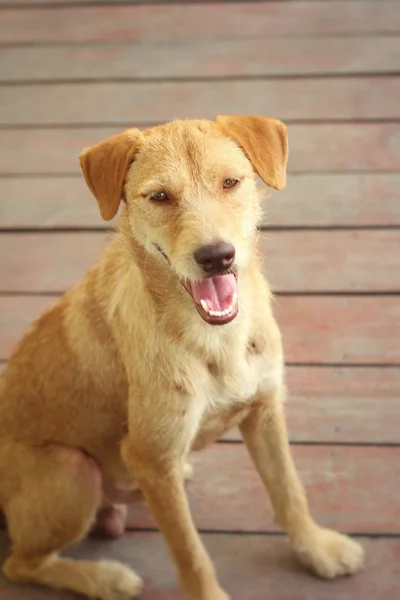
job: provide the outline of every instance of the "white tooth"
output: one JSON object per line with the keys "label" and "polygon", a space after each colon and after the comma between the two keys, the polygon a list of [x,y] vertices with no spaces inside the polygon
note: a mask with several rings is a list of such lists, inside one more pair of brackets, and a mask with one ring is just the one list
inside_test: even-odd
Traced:
{"label": "white tooth", "polygon": [[238,296],[236,292],[235,292],[232,297],[232,307],[236,305],[237,303]]}
{"label": "white tooth", "polygon": [[206,313],[210,313],[211,312],[205,300],[201,298],[200,303],[203,309]]}

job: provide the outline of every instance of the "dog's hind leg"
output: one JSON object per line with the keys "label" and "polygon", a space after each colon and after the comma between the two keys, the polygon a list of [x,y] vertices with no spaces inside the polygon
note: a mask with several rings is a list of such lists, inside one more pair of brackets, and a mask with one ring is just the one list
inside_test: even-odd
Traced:
{"label": "dog's hind leg", "polygon": [[15,444],[7,449],[6,458],[0,454],[0,471],[2,502],[12,543],[12,552],[4,566],[4,573],[10,580],[38,583],[57,589],[67,589],[94,598],[105,600],[121,600],[137,596],[142,588],[141,580],[133,571],[119,563],[108,561],[76,561],[58,556],[57,552],[63,548],[82,539],[87,533],[94,520],[101,500],[102,480],[100,471],[96,463],[79,450],[55,445],[43,447],[31,447]]}

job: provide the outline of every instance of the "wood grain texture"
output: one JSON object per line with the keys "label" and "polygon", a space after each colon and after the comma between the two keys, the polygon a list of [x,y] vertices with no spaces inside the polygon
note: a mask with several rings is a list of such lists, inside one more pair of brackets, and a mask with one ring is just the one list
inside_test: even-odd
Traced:
{"label": "wood grain texture", "polygon": [[6,178],[1,181],[0,192],[0,224],[2,228],[45,228],[82,227],[105,227],[110,224],[105,223],[101,218],[96,201],[90,192],[83,178],[78,173],[76,177],[48,177]]}
{"label": "wood grain texture", "polygon": [[400,351],[398,340],[400,333],[400,305],[396,296],[338,297],[293,296],[276,299],[276,316],[283,333],[284,346],[286,350],[286,358],[287,362],[321,364],[325,363],[392,364],[400,364]]}
{"label": "wood grain texture", "polygon": [[[289,124],[288,129],[290,152],[288,168],[291,173],[337,173],[378,171],[383,172],[399,172],[400,123],[357,123],[315,124]],[[102,140],[125,129],[133,121],[127,121],[122,124],[105,127],[81,127],[40,129],[25,129],[13,128],[0,131],[0,141],[4,149],[0,156],[0,174],[17,175],[80,174],[78,156],[83,148]],[[375,193],[380,194],[379,188]]]}
{"label": "wood grain texture", "polygon": [[379,231],[276,231],[260,234],[260,247],[263,258],[264,272],[276,292],[306,292],[310,293],[321,292],[371,292],[400,291],[400,276],[398,284],[395,277],[397,258],[400,254],[400,232]]}
{"label": "wood grain texture", "polygon": [[29,297],[19,296],[0,296],[0,360],[8,357],[14,346],[19,340],[31,324],[44,310],[55,302],[57,298],[46,296]]}
{"label": "wood grain texture", "polygon": [[[293,556],[286,540],[279,536],[210,534],[201,536],[216,566],[222,585],[230,592],[232,600],[289,600],[353,600],[357,598],[369,598],[372,592],[375,600],[395,600],[400,594],[400,580],[398,576],[398,564],[400,556],[400,541],[396,539],[361,539],[367,554],[366,568],[361,574],[351,578],[343,578],[330,582],[319,580],[309,575],[298,563]],[[125,535],[122,539],[112,542],[103,540],[89,539],[69,550],[68,555],[74,558],[98,560],[104,558],[121,561],[138,571],[145,581],[145,589],[141,598],[145,600],[182,600],[183,596],[177,585],[176,574],[164,542],[159,534],[138,532]],[[0,576],[0,592],[5,600],[73,600],[75,596],[65,592],[53,592],[37,587],[11,584]],[[9,548],[7,537],[3,531],[0,535],[0,558],[4,558]]]}
{"label": "wood grain texture", "polygon": [[[400,305],[396,296],[357,296],[353,297],[329,296],[291,296],[276,298],[275,303],[275,310],[278,322],[282,330],[287,361],[291,363],[310,363],[315,364],[334,363],[345,364],[349,363],[366,364],[400,364],[400,348],[398,342],[400,335]],[[38,317],[42,310],[54,302],[56,298],[41,295],[32,297],[26,296],[0,296],[0,359],[7,359],[12,348],[34,318]]]}
{"label": "wood grain texture", "polygon": [[[287,366],[286,371],[287,390],[286,417],[291,441],[296,443],[311,442],[329,443],[396,444],[400,443],[400,430],[398,426],[400,418],[400,368],[375,367],[321,367]],[[235,429],[223,436],[227,440],[242,440],[240,432]]]}
{"label": "wood grain texture", "polygon": [[[349,532],[400,534],[398,515],[397,489],[400,484],[400,448],[300,446],[294,446],[292,450],[299,474],[307,489],[312,513],[321,524]],[[197,527],[204,530],[249,531],[275,531],[279,529],[274,523],[267,496],[260,479],[254,467],[244,444],[217,444],[198,454],[194,454],[190,461],[195,470],[195,477],[187,486],[191,508]],[[132,528],[156,526],[154,520],[143,500],[131,505],[129,523]],[[371,481],[374,486],[374,494],[371,494]]]}
{"label": "wood grain texture", "polygon": [[[218,113],[271,115],[288,122],[290,150],[288,189],[264,201],[264,223],[283,230],[264,233],[261,238],[266,270],[278,290],[295,294],[275,298],[275,312],[283,334],[287,366],[288,395],[286,413],[296,463],[308,491],[313,512],[322,524],[376,537],[363,539],[367,550],[366,569],[355,577],[327,583],[311,578],[292,558],[286,540],[276,534],[267,498],[237,431],[230,432],[222,442],[193,457],[196,477],[187,489],[197,525],[210,533],[203,536],[224,585],[234,600],[395,600],[400,597],[400,528],[398,493],[400,486],[400,371],[399,236],[393,225],[399,225],[400,73],[400,3],[396,0],[309,0],[254,2],[194,2],[153,4],[151,0],[121,4],[112,0],[8,0],[0,0],[0,188],[0,227],[104,227],[95,204],[80,175],[77,157],[82,148],[134,124],[145,126],[175,118],[214,118]],[[42,235],[0,234],[0,362],[7,359],[14,344],[42,310],[57,300],[51,294],[70,286],[100,254],[108,234],[60,233]],[[75,558],[120,560],[133,566],[146,578],[145,600],[182,600],[171,560],[160,534],[136,531],[115,542],[90,539],[66,551]],[[0,575],[1,600],[74,600],[75,595],[10,584]],[[155,524],[142,502],[131,506],[130,527],[141,529]],[[311,231],[311,227],[384,226],[386,231]],[[8,550],[5,532],[0,532],[0,563]],[[309,230],[291,231],[283,228],[304,227]]]}
{"label": "wood grain texture", "polygon": [[287,2],[244,2],[231,4],[228,11],[225,5],[216,3],[205,5],[156,5],[81,7],[77,18],[76,8],[67,8],[17,11],[13,10],[3,10],[0,43],[40,43],[132,41],[148,41],[198,39],[264,36],[266,31],[272,31],[274,35],[323,35],[381,33],[394,33],[400,31],[400,13],[396,0],[380,0],[378,5],[375,0],[352,2],[338,0],[334,5],[328,6],[313,1]]}
{"label": "wood grain texture", "polygon": [[0,253],[3,257],[0,263],[0,292],[64,292],[80,279],[90,267],[100,256],[109,238],[109,233],[52,233],[50,234],[0,234]]}
{"label": "wood grain texture", "polygon": [[[174,96],[164,96],[163,83],[147,83],[146,87],[130,82],[73,83],[46,85],[5,85],[0,87],[0,125],[67,125],[108,123],[113,125],[161,121],[179,117],[202,118],[220,113],[243,114],[264,114],[287,120],[339,120],[400,119],[400,108],[398,100],[400,93],[400,79],[395,77],[379,77],[378,83],[373,77],[324,79],[316,78],[285,79],[245,82],[237,81],[230,84],[231,97],[226,96],[225,82],[202,84],[202,93],[192,105],[190,96],[191,90],[186,83],[174,88]],[[179,89],[180,107],[174,100]]]}
{"label": "wood grain texture", "polygon": [[[400,204],[399,200],[400,180],[400,173],[366,173],[362,174],[354,173],[322,174],[289,174],[287,189],[282,192],[265,191],[267,197],[263,202],[263,226],[288,227],[371,226],[387,226],[400,225]],[[0,193],[0,224],[2,228],[26,228],[103,227],[108,225],[101,220],[97,205],[82,178],[78,173],[76,177],[39,177],[9,178],[1,180]]]}
{"label": "wood grain texture", "polygon": [[247,77],[321,75],[327,72],[331,75],[349,74],[396,73],[400,70],[400,50],[397,37],[374,37],[373,44],[370,37],[360,38],[333,38],[328,36],[324,38],[241,39],[209,39],[205,41],[192,40],[147,43],[74,45],[55,46],[49,51],[48,47],[12,47],[0,49],[0,82],[20,81],[82,80],[86,81],[103,79],[112,80],[129,78],[146,79],[221,77]]}
{"label": "wood grain texture", "polygon": [[[288,178],[288,187],[283,192],[273,193],[263,202],[264,212],[263,224],[275,226],[385,226],[392,226],[400,223],[400,173],[366,173],[361,174],[355,173],[339,173],[333,174],[321,173],[311,174],[291,173]],[[325,139],[329,139],[330,135],[326,134]],[[301,155],[300,147],[297,152]]]}
{"label": "wood grain texture", "polygon": [[[400,230],[388,231],[321,231],[315,230],[285,231],[262,232],[259,237],[259,246],[263,261],[263,269],[275,292],[285,293],[290,292],[324,293],[335,292],[400,292],[400,273],[397,267],[400,253]],[[4,233],[0,234],[0,292],[63,292],[73,285],[100,256],[111,234],[99,232],[70,232],[66,233]]]}
{"label": "wood grain texture", "polygon": [[[298,444],[306,443],[337,444],[400,444],[400,431],[398,425],[400,418],[400,368],[374,367],[318,367],[287,366],[286,371],[287,388],[286,417],[291,442]],[[242,436],[237,428],[226,433],[222,439],[226,441],[242,441]],[[0,363],[0,375],[4,369],[7,363]]]}

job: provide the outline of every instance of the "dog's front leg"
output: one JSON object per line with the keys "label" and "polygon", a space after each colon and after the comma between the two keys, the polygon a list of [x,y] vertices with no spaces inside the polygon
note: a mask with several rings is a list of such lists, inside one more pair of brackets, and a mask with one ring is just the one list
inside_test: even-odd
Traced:
{"label": "dog's front leg", "polygon": [[349,538],[334,531],[320,528],[311,518],[305,493],[296,471],[291,455],[285,423],[282,401],[283,390],[277,389],[274,393],[258,399],[252,411],[240,426],[245,441],[258,471],[269,494],[277,523],[287,532],[293,547],[302,562],[322,578],[331,578],[356,572],[363,565],[363,549],[359,544]]}
{"label": "dog's front leg", "polygon": [[230,600],[220,587],[211,561],[192,520],[185,490],[182,469],[190,444],[190,431],[187,426],[190,419],[189,411],[182,409],[182,403],[172,401],[160,408],[160,413],[154,408],[148,419],[142,410],[138,421],[130,424],[130,431],[122,445],[122,455],[128,467],[133,474],[165,538],[175,562],[182,587],[190,600]]}

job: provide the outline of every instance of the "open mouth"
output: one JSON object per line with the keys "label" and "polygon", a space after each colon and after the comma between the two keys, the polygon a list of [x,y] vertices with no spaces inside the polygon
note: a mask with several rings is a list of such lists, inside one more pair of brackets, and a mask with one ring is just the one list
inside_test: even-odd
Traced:
{"label": "open mouth", "polygon": [[[223,325],[232,321],[238,315],[238,299],[237,282],[238,276],[236,272],[232,271],[205,278],[199,281],[180,280],[182,285],[194,301],[197,310],[201,317],[208,323],[214,325]],[[159,245],[155,245],[157,249],[171,266],[169,258]]]}
{"label": "open mouth", "polygon": [[199,281],[194,282],[188,281],[182,281],[183,286],[193,299],[197,310],[201,317],[208,323],[214,325],[223,325],[228,323],[236,317],[238,312],[237,274],[232,271],[227,273],[205,278]]}

